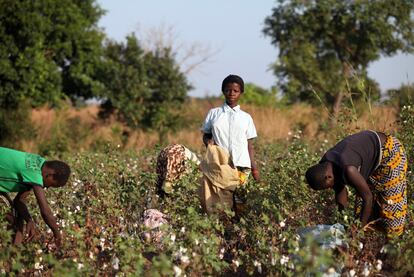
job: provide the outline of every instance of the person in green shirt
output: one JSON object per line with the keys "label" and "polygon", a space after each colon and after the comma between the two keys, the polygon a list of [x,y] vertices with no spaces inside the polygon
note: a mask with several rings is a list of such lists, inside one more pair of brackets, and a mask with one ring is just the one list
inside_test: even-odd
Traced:
{"label": "person in green shirt", "polygon": [[[44,189],[61,187],[65,185],[70,175],[70,167],[65,163],[61,161],[47,161],[42,157],[38,155],[2,147],[0,147],[0,194],[9,199],[9,201],[15,211],[14,225],[16,229],[14,243],[19,244],[23,242],[24,229],[24,224],[26,221],[26,238],[24,241],[29,241],[33,239],[36,233],[35,225],[25,203],[27,197],[33,189],[33,191],[40,209],[41,216],[45,222],[51,229],[54,235],[56,247],[60,248],[62,239],[54,216],[47,202]],[[10,192],[18,192],[13,201],[11,201],[10,197],[6,194]]]}

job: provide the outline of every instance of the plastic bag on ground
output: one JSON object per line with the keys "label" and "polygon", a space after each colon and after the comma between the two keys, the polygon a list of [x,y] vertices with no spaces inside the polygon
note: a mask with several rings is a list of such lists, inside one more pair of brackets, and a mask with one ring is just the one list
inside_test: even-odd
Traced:
{"label": "plastic bag on ground", "polygon": [[[331,249],[335,249],[338,247],[348,247],[344,240],[345,234],[345,229],[343,225],[337,223],[332,225],[319,225],[302,228],[298,230],[298,234],[300,238],[300,244],[304,247],[309,240],[316,242],[322,249],[326,250]],[[319,269],[323,277],[340,277],[343,265],[339,265],[334,268],[328,269],[326,265],[322,264]],[[308,274],[305,276],[313,276]]]}

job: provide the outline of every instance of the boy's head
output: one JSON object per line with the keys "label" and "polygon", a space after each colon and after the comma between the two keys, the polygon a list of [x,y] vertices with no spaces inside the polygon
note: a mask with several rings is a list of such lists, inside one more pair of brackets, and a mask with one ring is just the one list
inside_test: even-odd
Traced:
{"label": "boy's head", "polygon": [[48,188],[51,187],[61,187],[65,185],[66,184],[71,172],[70,168],[65,162],[59,161],[53,160],[55,161],[46,161],[43,166],[42,169],[42,173],[44,185],[44,187]]}
{"label": "boy's head", "polygon": [[244,91],[244,83],[243,79],[239,76],[235,75],[229,75],[223,80],[222,84],[222,88],[221,88],[223,93],[225,93],[225,89],[228,84],[230,83],[234,83],[238,84],[240,88],[240,92],[243,93]]}
{"label": "boy's head", "polygon": [[222,85],[222,91],[226,99],[226,103],[232,108],[238,105],[238,103],[240,96],[244,91],[244,82],[242,78],[236,75],[229,75],[223,80]]}
{"label": "boy's head", "polygon": [[334,186],[334,176],[333,172],[332,163],[328,162],[321,162],[323,163],[316,164],[311,167],[306,171],[305,175],[307,182],[312,189],[317,190],[321,190],[331,188]]}

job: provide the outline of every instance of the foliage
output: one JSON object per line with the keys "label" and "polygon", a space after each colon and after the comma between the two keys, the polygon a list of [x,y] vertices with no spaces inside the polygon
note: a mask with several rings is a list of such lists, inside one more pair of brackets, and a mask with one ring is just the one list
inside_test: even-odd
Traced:
{"label": "foliage", "polygon": [[18,1],[6,0],[0,2],[0,38],[2,42],[0,46],[0,107],[13,108],[17,107],[22,100],[30,100],[35,107],[45,103],[56,104],[58,100],[66,95],[72,98],[79,97],[91,97],[101,85],[93,77],[99,60],[103,35],[97,28],[97,23],[103,12],[96,4],[94,0],[80,1],[55,1],[51,0],[39,1]]}
{"label": "foliage", "polygon": [[337,1],[333,0],[323,1],[307,1],[299,0],[289,1],[279,0],[271,15],[266,18],[265,23],[264,33],[272,39],[272,44],[279,48],[279,59],[274,66],[274,72],[285,95],[292,101],[309,101],[315,91],[322,94],[324,99],[337,115],[345,91],[348,87],[352,93],[361,93],[358,89],[358,79],[371,87],[372,96],[378,94],[378,89],[374,82],[367,77],[367,67],[373,61],[379,59],[381,55],[391,56],[399,51],[411,53],[414,49],[414,37],[413,33],[414,23],[412,16],[414,5],[413,1]]}
{"label": "foliage", "polygon": [[[205,275],[220,276],[238,275],[273,276],[294,276],[312,273],[316,275],[337,271],[352,276],[353,271],[357,276],[394,273],[400,276],[413,271],[412,241],[414,236],[411,216],[402,239],[386,243],[382,234],[363,233],[351,227],[359,222],[353,219],[351,208],[341,214],[336,211],[331,191],[316,192],[309,189],[305,183],[303,175],[308,166],[316,162],[333,142],[324,141],[312,146],[304,142],[301,131],[297,130],[283,143],[269,145],[258,142],[256,157],[261,169],[262,183],[249,182],[248,186],[238,190],[238,195],[245,197],[246,203],[237,217],[232,217],[232,211],[221,217],[204,215],[197,197],[199,173],[195,165],[189,173],[175,185],[174,193],[162,200],[154,194],[156,177],[154,168],[158,149],[145,150],[140,153],[124,152],[117,146],[106,144],[99,152],[65,153],[60,157],[71,165],[73,174],[67,187],[47,191],[48,201],[57,218],[64,235],[64,252],[54,252],[52,234],[40,217],[38,209],[33,197],[29,199],[29,208],[38,224],[40,235],[37,241],[16,248],[10,245],[11,231],[6,231],[7,223],[0,219],[0,266],[2,274],[55,275],[130,275],[158,276],[173,275],[201,276]],[[345,240],[348,246],[335,251],[323,250],[310,239],[304,241],[298,240],[297,232],[302,227],[336,222],[342,223],[346,228]],[[165,235],[160,247],[141,236],[145,230],[141,218],[145,208],[156,208],[168,215],[169,225],[161,228]],[[406,145],[412,145],[413,136],[409,125],[403,125],[399,136]],[[402,115],[406,124],[413,124],[412,110],[408,109]],[[413,209],[413,202],[409,197],[410,215]],[[407,148],[411,154],[413,149]]]}
{"label": "foliage", "polygon": [[73,99],[80,97],[88,98],[95,94],[101,85],[94,77],[95,71],[99,64],[103,34],[96,25],[103,12],[93,0],[81,1],[54,1],[50,0],[38,1],[6,1],[0,1],[0,61],[0,119],[1,131],[0,140],[2,145],[15,146],[24,139],[34,135],[30,120],[30,108],[46,104],[53,106],[58,106],[62,103],[61,99],[69,97]]}
{"label": "foliage", "polygon": [[134,128],[140,128],[160,131],[159,132],[164,135],[168,130],[173,130],[179,126],[182,120],[179,114],[180,105],[186,100],[187,92],[190,88],[185,76],[177,65],[172,52],[170,48],[158,49],[153,52],[145,52],[141,47],[136,37],[133,34],[127,37],[126,44],[109,41],[106,46],[106,62],[101,75],[102,81],[105,85],[106,89],[102,96],[106,102],[102,105],[103,111],[102,115],[108,115],[116,111],[117,115],[129,125]]}
{"label": "foliage", "polygon": [[412,174],[414,171],[414,138],[412,128],[414,125],[414,105],[408,105],[402,107],[400,114],[400,123],[401,127],[398,136],[402,142],[404,146],[407,153],[408,159],[408,170],[411,174],[407,175],[412,177],[408,182],[409,184],[413,184],[414,180],[414,176]]}
{"label": "foliage", "polygon": [[15,148],[19,148],[20,144],[25,137],[33,136],[34,131],[30,117],[30,105],[27,103],[21,103],[18,108],[12,108],[0,107],[0,145],[6,147]]}
{"label": "foliage", "polygon": [[389,97],[389,101],[394,104],[401,109],[402,108],[411,104],[414,103],[414,84],[409,84],[407,85],[402,85],[399,87],[401,88],[388,90],[387,93]]}
{"label": "foliage", "polygon": [[277,102],[277,91],[275,87],[269,90],[263,88],[259,86],[252,83],[246,83],[245,86],[243,95],[240,99],[240,103],[244,103],[251,104],[259,106],[275,106]]}

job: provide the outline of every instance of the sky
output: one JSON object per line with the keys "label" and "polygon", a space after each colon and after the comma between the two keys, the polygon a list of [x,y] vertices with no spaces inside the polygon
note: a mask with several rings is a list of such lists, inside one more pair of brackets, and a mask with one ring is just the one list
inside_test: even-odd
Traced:
{"label": "sky", "polygon": [[[105,32],[109,38],[118,41],[125,41],[125,37],[134,32],[141,41],[156,40],[154,35],[148,35],[149,31],[155,29],[164,30],[164,37],[169,38],[173,36],[173,44],[177,52],[177,61],[181,60],[191,46],[196,46],[200,54],[195,56],[182,66],[183,70],[193,63],[207,57],[207,61],[203,62],[188,74],[188,79],[194,88],[188,95],[196,97],[215,96],[220,94],[222,80],[229,74],[236,74],[241,76],[245,82],[251,82],[264,88],[269,88],[277,83],[277,79],[269,68],[277,59],[277,49],[271,45],[270,38],[263,35],[264,19],[271,14],[272,8],[276,5],[274,0],[249,1],[245,0],[208,0],[203,1],[189,0],[98,0],[98,5],[107,11],[98,24]],[[398,88],[402,84],[414,83],[414,55],[405,55],[401,54],[390,58],[386,57],[372,63],[368,68],[369,76],[379,83],[382,91],[393,88]]]}

